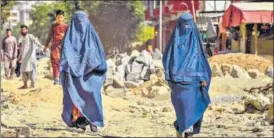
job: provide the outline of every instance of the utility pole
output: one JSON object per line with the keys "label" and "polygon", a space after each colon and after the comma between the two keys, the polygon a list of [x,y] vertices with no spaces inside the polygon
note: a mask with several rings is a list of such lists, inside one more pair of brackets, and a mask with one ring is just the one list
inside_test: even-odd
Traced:
{"label": "utility pole", "polygon": [[196,20],[196,13],[194,0],[191,1],[192,6],[192,10],[193,16],[195,23],[197,23]]}
{"label": "utility pole", "polygon": [[160,7],[159,5],[160,9],[159,20],[159,47],[161,52],[163,52],[162,49],[162,11],[163,13],[162,8],[162,0],[160,0]]}
{"label": "utility pole", "polygon": [[216,11],[217,10],[216,5],[216,0],[214,0],[214,11]]}

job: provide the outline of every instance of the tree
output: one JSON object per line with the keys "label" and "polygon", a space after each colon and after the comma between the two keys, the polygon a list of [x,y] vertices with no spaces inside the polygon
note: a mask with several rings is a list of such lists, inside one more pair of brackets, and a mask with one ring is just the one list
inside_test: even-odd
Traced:
{"label": "tree", "polygon": [[14,1],[1,0],[1,29],[2,31],[3,27],[4,24],[7,20],[10,15],[10,10],[12,7],[16,2]]}
{"label": "tree", "polygon": [[136,34],[136,40],[140,42],[145,43],[146,41],[154,38],[154,27],[152,26],[147,25],[143,23],[141,25],[140,23],[138,30]]}
{"label": "tree", "polygon": [[96,12],[89,12],[90,18],[99,35],[102,42],[107,53],[112,51],[114,50],[118,50],[118,52],[123,52],[127,51],[130,47],[130,43],[136,38],[136,34],[138,27],[139,23],[144,20],[144,9],[143,5],[141,1],[101,1],[98,5]]}
{"label": "tree", "polygon": [[[136,33],[139,27],[139,23],[141,23],[144,19],[144,5],[140,0],[136,1],[124,1],[78,1],[80,8],[87,12],[92,23],[97,31],[100,38],[104,46],[106,53],[116,48],[121,52],[123,52],[130,48],[130,43],[136,39]],[[35,5],[31,13],[31,18],[33,19],[33,23],[30,26],[30,32],[36,36],[44,42],[47,36],[48,30],[54,19],[54,10],[61,9],[65,11],[66,23],[69,23],[74,10],[74,1],[67,1],[69,0],[47,4],[39,5]]]}

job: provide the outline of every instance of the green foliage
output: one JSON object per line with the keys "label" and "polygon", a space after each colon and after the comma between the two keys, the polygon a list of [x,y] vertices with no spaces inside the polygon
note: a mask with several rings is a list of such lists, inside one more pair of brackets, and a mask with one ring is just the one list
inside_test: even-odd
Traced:
{"label": "green foliage", "polygon": [[1,29],[3,29],[3,27],[4,23],[8,20],[7,19],[10,15],[10,9],[11,9],[13,5],[15,5],[16,2],[14,1],[6,1],[7,3],[7,5],[1,6],[1,13],[0,11],[1,15]]}
{"label": "green foliage", "polygon": [[144,20],[144,19],[145,13],[144,15],[145,11],[145,8],[143,3],[141,2],[143,1],[137,0],[135,1],[131,1],[131,5],[132,3],[133,5],[135,16],[142,20]]}
{"label": "green foliage", "polygon": [[144,24],[140,24],[138,28],[138,30],[136,34],[136,37],[137,41],[144,43],[148,40],[151,39],[155,38],[154,37],[154,28],[153,26],[149,26]]}

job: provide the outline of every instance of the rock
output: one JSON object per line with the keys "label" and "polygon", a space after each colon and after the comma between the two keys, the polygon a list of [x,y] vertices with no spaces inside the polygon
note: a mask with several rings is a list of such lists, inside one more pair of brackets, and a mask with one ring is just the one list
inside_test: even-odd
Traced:
{"label": "rock", "polygon": [[237,65],[233,65],[232,68],[231,72],[231,76],[234,78],[240,78],[246,75],[245,74],[245,73],[241,67]]}
{"label": "rock", "polygon": [[121,62],[122,65],[127,65],[131,58],[131,57],[126,54],[122,57]]}
{"label": "rock", "polygon": [[135,57],[139,56],[140,52],[137,50],[133,50],[131,53],[130,57]]}
{"label": "rock", "polygon": [[157,48],[156,48],[153,53],[152,55],[153,59],[158,60],[162,60],[162,58],[163,56],[161,51]]}
{"label": "rock", "polygon": [[141,91],[142,91],[142,95],[145,97],[147,97],[149,93],[148,89],[146,88],[142,88]]}
{"label": "rock", "polygon": [[125,79],[125,66],[121,65],[117,67],[117,77],[120,79],[118,80],[124,81]]}
{"label": "rock", "polygon": [[106,96],[107,94],[108,93],[114,90],[114,87],[111,85],[107,86],[105,89],[105,91],[104,89]]}
{"label": "rock", "polygon": [[248,112],[254,113],[255,110],[262,111],[262,112],[266,110],[267,109],[267,105],[270,104],[270,99],[269,99],[263,95],[261,94],[255,96],[253,95],[248,95],[243,97],[243,98],[245,102],[245,110]]}
{"label": "rock", "polygon": [[141,79],[145,80],[149,80],[150,71],[149,70],[148,66],[144,66],[141,73]]}
{"label": "rock", "polygon": [[135,82],[141,79],[140,73],[135,73],[131,72],[127,74],[126,79],[128,81],[135,81]]}
{"label": "rock", "polygon": [[131,81],[125,81],[125,86],[128,88],[134,88],[139,87],[139,84]]}
{"label": "rock", "polygon": [[140,55],[136,57],[135,61],[141,64],[143,64],[147,66],[149,65],[148,61],[150,60],[146,58],[149,58],[145,56],[141,53]]}
{"label": "rock", "polygon": [[171,112],[173,110],[169,107],[164,107],[162,110],[162,112]]}
{"label": "rock", "polygon": [[222,74],[225,75],[230,74],[232,70],[232,69],[231,65],[227,64],[222,64],[221,66]]}
{"label": "rock", "polygon": [[237,104],[237,105],[232,107],[232,111],[233,110],[235,114],[243,114],[245,111],[245,105],[243,104]]}
{"label": "rock", "polygon": [[265,72],[266,75],[272,78],[273,78],[273,67],[268,67]]}
{"label": "rock", "polygon": [[247,71],[249,75],[252,79],[254,79],[258,78],[260,74],[259,70],[255,69],[251,69]]}
{"label": "rock", "polygon": [[218,65],[214,64],[212,67],[212,77],[223,77],[222,71],[220,67]]}
{"label": "rock", "polygon": [[162,95],[167,93],[168,91],[168,89],[166,87],[162,86],[152,86],[150,91],[149,92],[147,96],[149,98],[153,98],[159,95]]}
{"label": "rock", "polygon": [[262,132],[262,129],[260,128],[253,128],[251,131],[255,133],[260,132]]}
{"label": "rock", "polygon": [[274,124],[273,111],[273,107],[274,109],[273,104],[273,103],[269,105],[268,106],[268,110],[267,117],[268,121],[270,124]]}
{"label": "rock", "polygon": [[143,64],[140,64],[136,62],[133,62],[131,66],[131,72],[134,73],[141,73],[143,66]]}
{"label": "rock", "polygon": [[160,78],[163,78],[165,76],[164,71],[163,69],[159,68],[157,69],[156,70],[156,76]]}
{"label": "rock", "polygon": [[113,80],[113,87],[116,88],[123,88],[125,86],[123,82],[121,81],[116,77],[114,77]]}
{"label": "rock", "polygon": [[162,60],[153,60],[153,61],[155,68],[159,68],[164,69],[162,62]]}
{"label": "rock", "polygon": [[8,129],[1,127],[1,137],[18,137],[18,136],[15,130],[13,129]]}

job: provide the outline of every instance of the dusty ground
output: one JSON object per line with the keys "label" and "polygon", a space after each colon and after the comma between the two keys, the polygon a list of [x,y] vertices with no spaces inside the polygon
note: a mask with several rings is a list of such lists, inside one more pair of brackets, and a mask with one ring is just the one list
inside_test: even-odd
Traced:
{"label": "dusty ground", "polygon": [[[1,96],[9,96],[10,103],[1,109],[1,130],[3,135],[3,130],[7,130],[7,127],[27,127],[31,132],[31,136],[43,137],[59,137],[108,136],[123,136],[139,137],[143,136],[150,137],[172,137],[176,136],[173,126],[173,122],[176,118],[170,101],[169,94],[150,99],[128,95],[120,97],[122,90],[116,90],[109,96],[103,95],[103,101],[105,124],[105,128],[100,128],[98,133],[92,133],[88,130],[84,133],[80,130],[67,127],[61,118],[62,104],[62,90],[60,86],[54,86],[52,81],[44,77],[48,72],[46,69],[46,59],[43,60],[39,62],[39,71],[37,88],[25,90],[17,89],[22,85],[19,78],[11,81],[3,81],[2,84],[4,91]],[[257,113],[253,114],[243,113],[236,113],[235,110],[243,110],[243,105],[241,101],[241,96],[245,94],[242,89],[256,85],[262,85],[268,82],[272,82],[272,78],[263,77],[262,78],[246,80],[227,78],[213,78],[210,90],[212,104],[209,109],[205,112],[203,125],[201,134],[195,136],[215,137],[222,136],[226,137],[231,136],[245,137],[258,136],[269,137],[273,135],[273,126],[268,124],[265,118],[266,113]]]}

